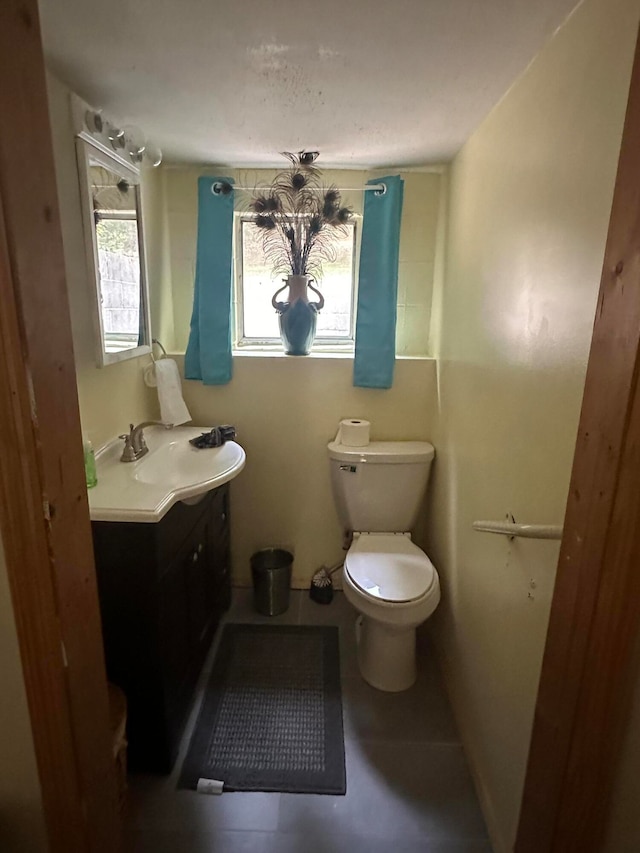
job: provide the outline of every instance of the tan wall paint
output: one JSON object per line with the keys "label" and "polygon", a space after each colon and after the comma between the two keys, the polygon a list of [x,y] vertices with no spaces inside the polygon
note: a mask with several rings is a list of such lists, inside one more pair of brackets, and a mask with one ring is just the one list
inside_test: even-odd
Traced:
{"label": "tan wall paint", "polygon": [[[335,435],[338,421],[347,416],[371,419],[375,438],[429,439],[435,403],[435,363],[430,359],[398,360],[394,388],[385,392],[352,388],[353,358],[312,356],[306,359],[244,354],[234,358],[234,378],[227,387],[207,387],[195,382],[184,382],[184,394],[196,424],[234,423],[239,431],[239,440],[247,452],[247,468],[233,484],[232,546],[235,584],[250,584],[249,557],[257,549],[277,544],[295,551],[293,586],[304,587],[322,563],[334,563],[342,557],[340,530],[331,497],[326,445]],[[192,307],[197,225],[197,178],[202,174],[227,175],[246,186],[267,182],[274,172],[184,167],[163,168],[161,175],[170,275],[161,277],[163,291],[160,323],[167,329],[165,345],[179,354],[186,348]],[[440,173],[405,173],[405,198],[400,250],[398,351],[426,353],[436,255],[441,178]],[[325,172],[324,179],[345,186],[358,186],[381,173]],[[344,194],[344,200],[358,210],[362,203],[362,193]],[[172,318],[166,321],[166,312],[172,308]]]}
{"label": "tan wall paint", "polygon": [[[293,586],[308,587],[311,575],[324,563],[333,564],[343,557],[341,532],[332,500],[326,444],[334,438],[339,420],[346,417],[362,417],[372,421],[373,439],[430,439],[435,397],[435,363],[428,359],[400,359],[396,364],[396,378],[392,390],[359,389],[352,386],[353,359],[341,357],[313,357],[301,358],[239,356],[234,361],[234,379],[228,386],[212,387],[189,381],[184,382],[184,394],[195,424],[232,423],[238,428],[238,439],[247,452],[247,466],[232,485],[232,550],[235,584],[250,584],[249,556],[257,549],[276,545],[288,548],[295,553]],[[416,541],[424,541],[423,527],[416,530]],[[184,358],[176,356],[182,371]]]}
{"label": "tan wall paint", "polygon": [[0,692],[0,849],[12,853],[38,853],[47,849],[42,800],[16,630],[3,549],[0,541],[0,672],[2,676],[2,688]]}
{"label": "tan wall paint", "polygon": [[[399,258],[397,348],[398,354],[419,356],[428,355],[428,340],[424,330],[429,327],[435,264],[437,252],[437,229],[442,179],[440,174],[423,172],[400,172],[405,182]],[[187,344],[193,299],[196,251],[197,219],[197,178],[203,174],[222,175],[234,178],[238,184],[246,186],[265,185],[275,173],[268,170],[240,171],[191,167],[164,169],[166,217],[168,230],[175,336],[169,346],[177,351],[184,351]],[[340,186],[362,186],[367,180],[389,173],[397,174],[397,169],[376,172],[326,171],[322,176],[326,183],[334,182]],[[342,200],[357,212],[362,212],[362,194],[345,192]],[[240,196],[241,205],[249,197]]]}
{"label": "tan wall paint", "polygon": [[[100,368],[96,366],[95,347],[90,298],[90,282],[86,262],[73,128],[71,121],[69,90],[53,76],[48,75],[48,94],[66,269],[76,365],[79,401],[83,431],[97,447],[125,430],[130,421],[136,423],[149,418],[155,404],[154,395],[142,382],[142,371],[149,361],[148,355]],[[143,203],[145,189],[143,184]]]}
{"label": "tan wall paint", "polygon": [[435,300],[439,314],[439,418],[434,437],[438,452],[429,526],[431,554],[443,580],[443,600],[433,624],[453,703],[497,852],[510,850],[515,834],[558,551],[558,544],[505,538],[472,532],[471,523],[479,518],[500,519],[509,511],[521,522],[562,523],[613,188],[640,5],[638,0],[586,0],[545,48],[460,152],[452,165],[445,287]]}
{"label": "tan wall paint", "polygon": [[145,173],[144,182],[145,247],[147,256],[147,268],[149,280],[149,295],[153,337],[159,340],[167,349],[173,349],[175,344],[173,297],[171,285],[170,245],[166,204],[166,171],[158,168],[149,170]]}

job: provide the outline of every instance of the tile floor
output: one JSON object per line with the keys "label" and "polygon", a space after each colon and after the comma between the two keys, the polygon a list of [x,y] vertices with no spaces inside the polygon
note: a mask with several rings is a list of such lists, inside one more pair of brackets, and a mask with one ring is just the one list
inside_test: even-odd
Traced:
{"label": "tile floor", "polygon": [[253,612],[250,590],[234,589],[234,600],[225,621],[277,622],[292,624],[332,624],[340,627],[341,659],[347,776],[347,796],[260,793],[225,793],[219,798],[176,789],[176,781],[215,653],[215,641],[204,670],[176,766],[169,777],[134,776],[130,779],[129,804],[126,825],[127,850],[133,853],[317,853],[384,853],[490,853],[491,849],[464,756],[437,669],[427,641],[420,639],[419,679],[412,689],[400,694],[385,694],[370,687],[358,676],[354,630],[355,612],[340,592],[328,607],[311,602],[307,592],[292,592],[289,610],[280,617],[263,617]]}

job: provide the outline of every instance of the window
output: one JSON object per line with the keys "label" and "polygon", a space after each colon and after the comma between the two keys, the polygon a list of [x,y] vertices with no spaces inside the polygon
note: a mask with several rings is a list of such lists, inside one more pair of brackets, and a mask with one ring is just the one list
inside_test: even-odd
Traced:
{"label": "window", "polygon": [[96,238],[98,253],[101,309],[103,326],[105,352],[118,352],[138,345],[140,333],[140,273],[139,240],[136,211],[102,210],[96,213]]}
{"label": "window", "polygon": [[[236,293],[236,339],[238,347],[267,345],[280,343],[278,318],[271,303],[273,294],[284,284],[284,275],[272,276],[271,270],[264,257],[262,246],[262,236],[249,217],[238,215],[236,219],[235,279]],[[354,336],[355,272],[356,244],[356,224],[353,220],[346,227],[346,233],[337,240],[335,261],[323,264],[323,281],[314,282],[325,298],[325,306],[318,316],[317,331],[314,348],[342,346],[348,348],[353,346]],[[280,301],[286,299],[286,290],[279,297]]]}

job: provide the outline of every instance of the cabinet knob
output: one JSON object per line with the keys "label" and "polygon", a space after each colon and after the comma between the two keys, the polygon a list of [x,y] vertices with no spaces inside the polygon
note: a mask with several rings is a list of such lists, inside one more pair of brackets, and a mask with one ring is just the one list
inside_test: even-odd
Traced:
{"label": "cabinet knob", "polygon": [[198,554],[202,553],[203,549],[203,545],[201,542],[198,546]]}
{"label": "cabinet knob", "polygon": [[199,558],[198,552],[196,551],[194,551],[192,555],[192,562],[197,562]]}
{"label": "cabinet knob", "polygon": [[227,517],[225,512],[223,512],[221,516],[221,518],[224,522],[226,520],[226,516]]}

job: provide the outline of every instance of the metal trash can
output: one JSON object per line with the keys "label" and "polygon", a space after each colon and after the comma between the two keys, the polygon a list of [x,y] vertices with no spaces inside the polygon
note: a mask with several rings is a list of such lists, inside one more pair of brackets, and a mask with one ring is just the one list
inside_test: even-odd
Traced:
{"label": "metal trash can", "polygon": [[283,613],[288,609],[290,591],[293,555],[284,549],[262,549],[254,554],[250,559],[254,590],[254,604],[257,611],[264,615],[274,616]]}

